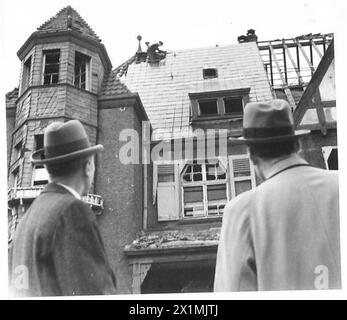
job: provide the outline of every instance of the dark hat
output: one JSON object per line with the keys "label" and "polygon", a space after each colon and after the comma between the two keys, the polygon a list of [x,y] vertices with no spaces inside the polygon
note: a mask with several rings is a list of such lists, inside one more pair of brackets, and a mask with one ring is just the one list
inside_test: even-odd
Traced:
{"label": "dark hat", "polygon": [[277,99],[267,103],[262,103],[256,102],[247,104],[244,111],[243,126],[243,137],[229,139],[234,142],[257,143],[277,142],[294,139],[300,136],[310,133],[310,130],[294,130],[294,123],[291,109],[288,103],[285,100]]}
{"label": "dark hat", "polygon": [[84,128],[80,121],[76,120],[71,120],[65,123],[59,122],[50,123],[45,130],[44,137],[44,145],[43,149],[38,150],[31,155],[31,162],[35,164],[49,164],[60,163],[79,158],[86,157],[103,149],[103,145],[99,144],[91,147],[88,137]]}

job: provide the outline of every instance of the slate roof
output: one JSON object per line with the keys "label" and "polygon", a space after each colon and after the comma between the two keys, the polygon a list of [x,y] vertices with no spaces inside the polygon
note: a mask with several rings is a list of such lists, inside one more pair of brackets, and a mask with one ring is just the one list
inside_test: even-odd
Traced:
{"label": "slate roof", "polygon": [[105,80],[103,83],[101,90],[100,97],[106,96],[110,96],[126,94],[131,93],[131,92],[124,83],[122,83],[117,75],[116,68],[116,70],[111,71],[108,75],[105,76]]}
{"label": "slate roof", "polygon": [[[59,11],[56,15],[52,17],[43,24],[37,29],[40,32],[49,32],[66,31],[71,29],[79,31],[80,33],[93,39],[100,42],[100,39],[93,30],[79,14],[77,11],[70,6],[67,6]],[[71,18],[71,25],[69,19],[69,15]]]}
{"label": "slate roof", "polygon": [[174,230],[170,231],[166,230],[165,231],[141,232],[133,242],[125,247],[126,251],[132,250],[155,249],[177,248],[190,247],[197,247],[205,246],[218,245],[219,238],[220,234],[220,228],[215,227],[202,230],[196,230],[182,231]]}
{"label": "slate roof", "polygon": [[[250,87],[250,101],[268,101],[272,99],[271,90],[258,48],[255,42],[246,43],[223,46],[192,49],[179,51],[169,51],[164,59],[157,64],[149,64],[148,62],[136,63],[133,57],[118,68],[114,70],[110,78],[105,81],[104,89],[101,95],[110,95],[118,91],[123,83],[132,93],[138,93],[151,123],[153,130],[152,140],[172,139],[192,136],[194,134],[190,124],[190,100],[188,94],[198,90],[207,91],[214,91]],[[201,71],[205,68],[218,68],[218,78],[205,80]]]}
{"label": "slate roof", "polygon": [[11,91],[7,93],[6,94],[6,99],[10,100],[12,99],[16,99],[18,98],[19,90],[17,87],[15,88]]}

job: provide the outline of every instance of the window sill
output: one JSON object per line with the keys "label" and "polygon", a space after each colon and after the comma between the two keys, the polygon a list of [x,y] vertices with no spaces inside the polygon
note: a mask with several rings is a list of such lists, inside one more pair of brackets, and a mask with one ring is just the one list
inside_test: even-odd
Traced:
{"label": "window sill", "polygon": [[237,114],[233,115],[215,116],[201,116],[192,119],[192,123],[209,121],[220,120],[231,120],[235,121],[239,120],[243,120],[243,115]]}
{"label": "window sill", "polygon": [[217,216],[199,217],[185,217],[180,219],[179,222],[181,224],[196,224],[210,222],[222,221],[223,215],[219,215]]}

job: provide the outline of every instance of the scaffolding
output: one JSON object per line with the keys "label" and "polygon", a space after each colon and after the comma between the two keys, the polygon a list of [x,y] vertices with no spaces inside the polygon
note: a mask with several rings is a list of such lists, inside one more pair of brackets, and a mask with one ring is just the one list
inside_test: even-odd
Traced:
{"label": "scaffolding", "polygon": [[266,41],[257,41],[258,46],[268,78],[273,90],[283,90],[293,110],[296,108],[296,102],[292,92],[293,89],[304,89],[311,79],[321,59],[324,55],[329,45],[333,39],[333,33],[327,34],[310,34],[288,39],[281,39]]}

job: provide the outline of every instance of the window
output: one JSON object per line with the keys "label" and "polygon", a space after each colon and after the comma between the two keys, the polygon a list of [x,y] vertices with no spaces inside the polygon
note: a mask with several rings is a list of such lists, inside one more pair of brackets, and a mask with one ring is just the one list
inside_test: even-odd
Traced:
{"label": "window", "polygon": [[19,169],[19,167],[18,167],[14,170],[13,170],[12,174],[13,184],[12,184],[14,188],[20,187]]}
{"label": "window", "polygon": [[203,69],[203,78],[206,79],[217,78],[218,76],[218,74],[217,69],[213,68],[205,68],[207,69]]}
{"label": "window", "polygon": [[13,162],[17,161],[22,155],[23,149],[23,144],[21,140],[20,142],[18,142],[15,146],[14,151]]}
{"label": "window", "polygon": [[38,150],[42,149],[44,144],[44,136],[43,134],[39,134],[34,136],[35,144],[35,151]]}
{"label": "window", "polygon": [[203,116],[206,115],[218,115],[217,102],[216,98],[212,100],[205,100],[199,101],[199,115]]}
{"label": "window", "polygon": [[223,214],[225,205],[228,200],[226,170],[219,161],[199,163],[195,161],[190,164],[187,164],[184,169],[181,176],[183,200],[183,218],[192,218],[214,216],[219,216]]}
{"label": "window", "polygon": [[89,89],[88,87],[89,77],[90,57],[76,51],[75,54],[75,59],[74,80],[74,85],[77,87],[81,89]]}
{"label": "window", "polygon": [[243,101],[242,97],[237,97],[233,98],[224,98],[224,108],[225,114],[243,114],[243,109],[244,109],[243,105]]}
{"label": "window", "polygon": [[[246,89],[228,90],[217,92],[206,92],[188,93],[191,100],[192,112],[192,121],[198,121],[200,120],[205,121],[211,119],[211,120],[225,118],[242,118],[243,114],[244,108],[248,101],[250,88],[244,88]],[[198,90],[204,90],[202,88]]]}
{"label": "window", "polygon": [[[36,165],[33,167],[32,184],[34,186],[38,186],[47,184],[49,176],[47,171],[45,167],[42,165]],[[34,147],[35,151],[36,151],[43,148],[43,140],[44,136],[43,134],[39,134],[34,136],[35,143]]]}
{"label": "window", "polygon": [[32,184],[33,186],[37,186],[44,185],[48,183],[48,173],[46,169],[43,165],[36,165],[34,169],[33,174]]}
{"label": "window", "polygon": [[231,197],[233,198],[246,191],[250,190],[256,186],[255,174],[253,166],[251,163],[248,155],[236,155],[232,156],[229,156],[229,167],[230,177],[231,193]]}
{"label": "window", "polygon": [[54,49],[56,50],[47,50],[43,52],[44,56],[44,71],[43,84],[45,85],[49,85],[58,83],[59,79],[60,56],[60,50],[58,49]]}
{"label": "window", "polygon": [[338,170],[338,148],[333,146],[325,146],[327,147],[322,147],[322,151],[323,155],[325,161],[326,169],[331,170]]}
{"label": "window", "polygon": [[31,66],[31,56],[24,62],[23,66],[22,83],[22,88],[21,92],[24,92],[28,87],[30,82]]}

